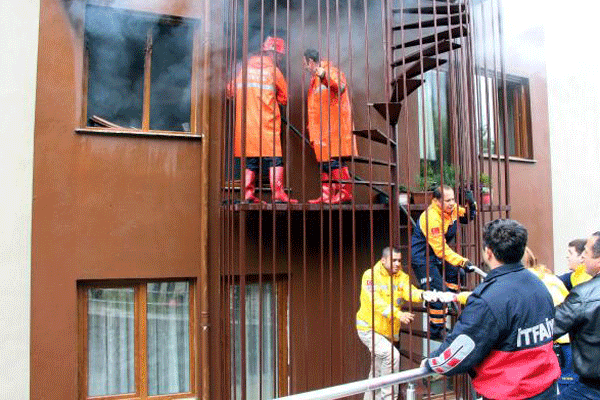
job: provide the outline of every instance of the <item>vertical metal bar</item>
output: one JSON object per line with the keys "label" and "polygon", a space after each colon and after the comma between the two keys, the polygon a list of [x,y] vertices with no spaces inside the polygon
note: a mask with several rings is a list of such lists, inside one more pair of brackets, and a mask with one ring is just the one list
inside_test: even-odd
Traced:
{"label": "vertical metal bar", "polygon": [[[290,295],[292,287],[291,285],[292,273],[292,223],[290,203],[288,203],[287,212],[287,277],[286,281],[287,287],[286,296]],[[290,77],[291,74],[289,50],[290,38],[290,0],[286,0],[286,52],[286,77]],[[287,177],[286,182],[289,186],[290,178],[291,154],[290,149],[291,145],[289,125],[286,125],[286,171]],[[289,364],[293,366],[294,353],[288,350],[286,364],[289,359]],[[286,114],[286,120],[290,121],[290,101],[288,100],[285,110]],[[295,310],[293,308],[293,302],[286,302],[288,308],[287,312],[292,314]],[[277,367],[275,377],[279,376],[279,370]],[[301,196],[301,202],[304,198],[304,195]],[[281,304],[278,300],[276,304]],[[285,346],[289,345],[286,341]],[[279,337],[277,333],[275,337]],[[278,357],[274,357],[274,359],[278,359]],[[291,196],[291,191],[289,195]]]}
{"label": "vertical metal bar", "polygon": [[150,129],[150,112],[151,90],[151,72],[152,50],[153,44],[152,31],[152,27],[147,31],[146,40],[145,56],[144,69],[144,78],[143,101],[142,126],[142,130],[147,131]]}
{"label": "vertical metal bar", "polygon": [[[302,336],[302,365],[303,371],[308,371],[308,353],[309,343],[308,339],[309,335],[308,329],[307,288],[308,281],[307,272],[307,234],[308,232],[306,223],[308,214],[305,203],[302,208],[302,303],[302,318],[303,322],[302,327],[303,332]],[[305,117],[306,113],[306,95],[305,78],[301,81],[302,123],[302,132],[306,137],[306,121]],[[301,0],[301,39],[302,49],[305,50],[305,22],[306,18],[305,13],[305,0]],[[302,198],[306,200],[306,181],[304,177],[306,174],[306,161],[305,163],[306,146],[302,147]],[[299,384],[297,375],[293,375],[297,378],[293,380],[292,392],[296,392]],[[308,388],[308,374],[304,372],[302,385]],[[301,76],[304,78],[304,72]],[[294,370],[293,366],[289,367]]]}
{"label": "vertical metal bar", "polygon": [[[505,190],[505,204],[510,204],[510,178],[509,167],[508,138],[507,129],[508,121],[506,77],[504,57],[503,25],[502,14],[502,1],[498,0],[496,8],[498,17],[498,27],[500,59],[501,76],[503,88],[504,122],[503,128],[505,145],[505,164],[504,168]],[[510,218],[510,209],[507,209],[505,213],[506,217]]]}

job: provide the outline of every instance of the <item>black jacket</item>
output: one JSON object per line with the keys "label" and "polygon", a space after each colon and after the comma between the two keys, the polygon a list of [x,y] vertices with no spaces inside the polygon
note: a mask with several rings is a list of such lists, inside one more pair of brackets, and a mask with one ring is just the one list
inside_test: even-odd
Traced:
{"label": "black jacket", "polygon": [[546,390],[561,375],[558,361],[552,349],[552,332],[554,309],[552,298],[543,283],[520,263],[503,265],[493,269],[469,297],[466,305],[452,331],[438,349],[432,352],[428,361],[429,368],[438,373],[448,375],[469,372],[473,378],[472,383],[477,392],[488,398],[497,399],[523,399],[530,398]]}
{"label": "black jacket", "polygon": [[554,332],[554,339],[566,333],[570,333],[574,370],[580,377],[595,380],[600,380],[600,273],[589,281],[575,286],[562,304],[556,308]]}

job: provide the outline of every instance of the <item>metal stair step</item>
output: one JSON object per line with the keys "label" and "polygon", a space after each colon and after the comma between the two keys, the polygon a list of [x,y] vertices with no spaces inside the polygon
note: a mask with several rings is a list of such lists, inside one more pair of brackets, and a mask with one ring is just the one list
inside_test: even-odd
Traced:
{"label": "metal stair step", "polygon": [[402,107],[402,104],[398,102],[383,102],[381,103],[368,103],[368,105],[373,107],[383,118],[387,120],[389,116],[389,122],[393,127],[397,123],[399,116],[400,111]]}
{"label": "metal stair step", "polygon": [[390,139],[383,133],[377,129],[368,129],[366,130],[353,130],[353,134],[379,143],[396,145],[395,141]]}
{"label": "metal stair step", "polygon": [[422,74],[428,71],[436,68],[446,63],[447,60],[439,58],[428,57],[424,57],[421,61],[416,62],[403,73],[407,79],[413,78]]}
{"label": "metal stair step", "polygon": [[[466,9],[464,4],[454,4],[452,5],[443,5],[435,6],[435,14],[454,14],[462,12]],[[393,9],[392,12],[395,13],[400,13],[402,12],[412,14],[418,14],[419,12],[422,14],[434,14],[434,6],[423,6],[419,8],[415,8]]]}
{"label": "metal stair step", "polygon": [[463,14],[452,15],[450,16],[445,16],[432,20],[425,20],[420,22],[408,23],[403,25],[393,26],[392,29],[394,31],[403,30],[401,29],[407,30],[423,28],[442,27],[442,26],[455,25],[463,23],[468,23],[468,19],[467,15],[463,13]]}
{"label": "metal stair step", "polygon": [[434,34],[400,44],[395,45],[390,48],[393,50],[395,50],[403,48],[416,46],[424,44],[433,43],[437,41],[449,40],[451,36],[453,40],[454,39],[464,36],[468,35],[468,30],[466,26],[462,25],[456,27],[449,30],[438,32]]}
{"label": "metal stair step", "polygon": [[418,79],[406,79],[406,90],[404,84],[405,79],[404,75],[400,75],[392,84],[393,86],[393,90],[391,100],[393,102],[399,102],[416,90],[418,88],[419,88],[424,80]]}
{"label": "metal stair step", "polygon": [[391,182],[379,181],[357,180],[341,180],[331,179],[330,182],[334,183],[349,184],[353,184],[367,186],[371,185],[374,186],[395,186],[395,183]]}
{"label": "metal stair step", "polygon": [[366,157],[358,156],[343,156],[341,157],[335,157],[335,159],[340,159],[345,162],[352,162],[352,161],[356,163],[367,164],[371,163],[371,164],[388,166],[389,165],[395,166],[396,164],[386,161],[374,159]]}
{"label": "metal stair step", "polygon": [[440,43],[435,43],[430,46],[425,48],[421,51],[417,51],[403,58],[397,60],[390,64],[393,67],[395,67],[407,64],[418,60],[422,57],[426,57],[433,56],[448,52],[452,48],[453,50],[457,49],[461,47],[461,45],[456,43],[452,43],[447,40]]}

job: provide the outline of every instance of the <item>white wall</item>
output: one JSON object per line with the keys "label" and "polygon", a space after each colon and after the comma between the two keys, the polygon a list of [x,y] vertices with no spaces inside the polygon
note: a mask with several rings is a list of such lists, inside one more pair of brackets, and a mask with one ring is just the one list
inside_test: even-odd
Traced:
{"label": "white wall", "polygon": [[566,246],[569,241],[576,238],[586,238],[590,233],[600,230],[600,56],[595,41],[598,23],[596,18],[597,2],[593,0],[584,0],[571,7],[542,2],[540,9],[545,10],[546,52],[547,63],[552,173],[554,238],[554,265],[557,273],[566,271]]}
{"label": "white wall", "polygon": [[1,0],[0,5],[0,135],[1,139],[0,154],[0,186],[2,193],[0,212],[0,344],[0,399],[29,399],[30,321],[31,228],[33,152],[34,113],[37,69],[37,52],[39,21],[39,0]]}

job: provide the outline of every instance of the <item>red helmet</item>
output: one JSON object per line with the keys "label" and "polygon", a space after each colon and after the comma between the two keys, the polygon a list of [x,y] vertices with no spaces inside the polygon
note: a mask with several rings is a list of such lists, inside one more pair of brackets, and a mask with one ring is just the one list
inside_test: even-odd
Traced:
{"label": "red helmet", "polygon": [[285,41],[281,38],[268,36],[264,42],[262,48],[263,51],[274,51],[280,54],[285,54]]}

